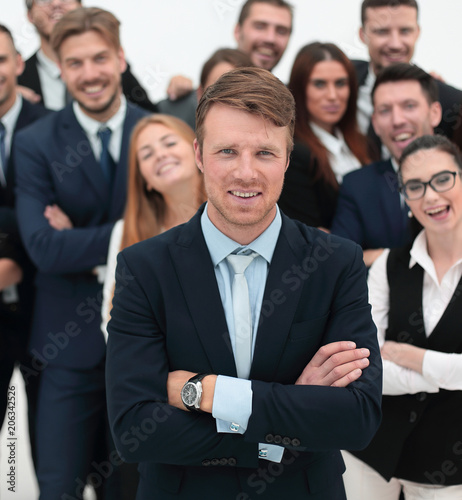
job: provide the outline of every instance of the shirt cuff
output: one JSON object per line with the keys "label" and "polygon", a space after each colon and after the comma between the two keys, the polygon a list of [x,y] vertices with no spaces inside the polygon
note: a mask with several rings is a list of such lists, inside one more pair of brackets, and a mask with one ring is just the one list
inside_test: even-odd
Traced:
{"label": "shirt cuff", "polygon": [[424,377],[431,383],[436,384],[439,388],[447,390],[462,390],[462,382],[461,373],[462,375],[461,355],[459,354],[438,352],[438,351],[427,350],[423,358],[422,371]]}
{"label": "shirt cuff", "polygon": [[265,443],[259,443],[259,450],[258,454],[260,459],[262,459],[278,463],[280,463],[282,459],[285,448],[278,445],[274,445]]}
{"label": "shirt cuff", "polygon": [[235,433],[244,434],[247,428],[248,423],[252,410],[252,394],[251,381],[237,378],[218,375],[215,387],[212,411],[212,415],[216,420],[217,432],[226,433]]}

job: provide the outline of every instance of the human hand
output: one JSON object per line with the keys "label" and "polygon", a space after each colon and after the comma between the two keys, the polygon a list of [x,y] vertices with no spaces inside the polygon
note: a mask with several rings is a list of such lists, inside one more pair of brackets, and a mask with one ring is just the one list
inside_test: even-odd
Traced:
{"label": "human hand", "polygon": [[177,75],[172,77],[169,83],[167,90],[167,94],[170,100],[174,101],[181,97],[186,95],[193,91],[193,84],[192,80],[184,76],[180,75]]}
{"label": "human hand", "polygon": [[55,205],[49,205],[45,208],[44,215],[48,221],[51,227],[55,229],[60,231],[66,229],[73,229],[73,224],[69,218],[58,206],[54,204]]}
{"label": "human hand", "polygon": [[421,374],[422,372],[423,360],[426,350],[406,343],[402,343],[391,341],[386,341],[381,349],[382,359],[390,361],[405,368],[408,368]]}
{"label": "human hand", "polygon": [[369,249],[363,251],[363,259],[366,267],[370,267],[381,254],[383,253],[384,249]]}
{"label": "human hand", "polygon": [[19,85],[17,85],[16,88],[17,93],[18,93],[24,98],[30,102],[35,104],[40,102],[42,100],[41,96],[31,89],[30,88]]}
{"label": "human hand", "polygon": [[360,377],[363,369],[369,365],[369,360],[370,350],[363,348],[356,348],[355,342],[345,341],[338,341],[322,346],[307,365],[297,380],[295,385],[315,385],[339,387],[345,387]]}

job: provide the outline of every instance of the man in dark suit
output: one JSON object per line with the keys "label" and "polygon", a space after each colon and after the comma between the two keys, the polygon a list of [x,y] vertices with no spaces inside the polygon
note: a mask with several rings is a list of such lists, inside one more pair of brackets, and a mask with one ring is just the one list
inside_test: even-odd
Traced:
{"label": "man in dark suit", "polygon": [[33,456],[35,456],[33,439],[37,381],[36,377],[29,379],[26,369],[30,362],[27,352],[33,296],[33,286],[32,282],[34,271],[20,240],[14,209],[14,157],[11,146],[15,140],[17,132],[49,112],[41,106],[31,104],[16,94],[16,81],[24,66],[21,56],[17,53],[11,33],[5,26],[0,25],[0,78],[3,82],[0,88],[0,322],[1,326],[0,343],[0,428],[3,422],[8,402],[8,388],[15,364],[20,364],[25,380],[28,405],[29,426]]}
{"label": "man in dark suit", "polygon": [[[28,19],[35,27],[40,38],[40,49],[26,60],[24,72],[18,77],[18,83],[22,86],[32,90],[47,108],[57,110],[62,109],[71,96],[66,93],[66,88],[60,77],[60,72],[56,55],[51,47],[50,40],[52,30],[57,21],[65,14],[81,6],[81,0],[61,0],[57,2],[53,0],[26,0],[27,13]],[[131,72],[128,64],[122,75],[122,86],[124,94],[128,100],[151,112],[157,112],[157,106],[151,102],[145,90]]]}
{"label": "man in dark suit", "polygon": [[[294,100],[287,88],[266,69],[242,68],[226,73],[204,93],[197,110],[196,164],[203,173],[208,202],[189,223],[127,249],[120,253],[108,345],[107,366],[108,412],[116,445],[125,460],[140,462],[140,484],[137,499],[256,499],[345,499],[341,476],[344,468],[338,449],[344,447],[362,448],[371,438],[380,419],[381,362],[367,299],[364,268],[359,247],[283,216],[277,206],[293,140]],[[245,261],[246,271],[232,268]]]}
{"label": "man in dark suit", "polygon": [[374,110],[372,121],[375,131],[392,155],[390,160],[375,162],[345,176],[339,194],[336,212],[331,228],[332,233],[352,240],[363,247],[365,264],[369,267],[385,248],[399,247],[405,244],[410,236],[408,224],[408,209],[399,191],[397,172],[399,159],[404,148],[419,136],[433,134],[434,127],[441,121],[441,106],[438,100],[438,91],[435,80],[428,74],[416,66],[404,63],[399,63],[383,69],[379,74],[372,91]]}
{"label": "man in dark suit", "polygon": [[37,420],[38,480],[42,499],[59,499],[82,490],[87,480],[100,485],[104,477],[98,468],[101,462],[94,462],[95,444],[104,433],[106,416],[104,374],[105,343],[100,328],[101,286],[94,268],[105,263],[112,226],[123,213],[126,194],[127,162],[130,133],[139,118],[145,115],[144,111],[127,102],[121,91],[121,75],[126,65],[119,39],[119,21],[109,12],[99,9],[81,8],[68,13],[54,27],[51,43],[59,57],[62,76],[74,101],[62,110],[47,117],[39,124],[19,133],[15,150],[17,165],[17,214],[22,238],[27,250],[38,269],[36,281],[37,288],[30,346],[36,370],[41,373]]}
{"label": "man in dark suit", "polygon": [[[371,126],[370,122],[373,109],[371,98],[371,91],[376,77],[381,69],[395,63],[400,62],[410,63],[420,32],[420,28],[418,24],[418,5],[416,0],[398,0],[391,2],[387,0],[364,0],[361,9],[361,20],[362,24],[359,35],[362,41],[367,45],[370,61],[353,60],[357,73],[359,89],[358,96],[358,120],[363,133],[368,134],[371,159],[378,160],[383,158],[382,144]],[[438,77],[435,81],[438,88],[439,98],[442,108],[442,118],[435,128],[435,133],[440,133],[452,139],[455,128],[459,122],[458,115],[462,98],[462,91],[446,84]]]}

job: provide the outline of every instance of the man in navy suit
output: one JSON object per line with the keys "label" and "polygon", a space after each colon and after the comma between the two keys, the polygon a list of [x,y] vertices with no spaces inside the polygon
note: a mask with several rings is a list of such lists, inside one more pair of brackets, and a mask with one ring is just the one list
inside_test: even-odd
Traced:
{"label": "man in navy suit", "polygon": [[26,368],[29,363],[27,352],[33,296],[33,286],[32,282],[34,271],[20,240],[14,209],[14,157],[11,146],[19,130],[32,123],[48,113],[46,109],[23,100],[16,92],[16,81],[24,66],[21,56],[16,50],[11,33],[7,27],[0,25],[0,79],[2,83],[0,87],[0,322],[1,326],[0,345],[0,428],[3,422],[8,400],[8,388],[15,364],[19,363],[25,377],[32,451],[34,451],[33,435],[37,377],[29,379]]}
{"label": "man in navy suit", "polygon": [[[363,0],[361,8],[361,18],[360,39],[367,45],[370,61],[353,60],[357,73],[359,89],[358,96],[358,120],[363,133],[368,134],[370,148],[370,156],[373,160],[385,158],[380,141],[370,124],[373,107],[371,99],[371,91],[376,77],[380,70],[388,66],[399,62],[410,63],[414,53],[415,45],[420,34],[420,28],[418,22],[418,5],[416,0]],[[458,114],[462,100],[462,91],[446,84],[438,76],[435,81],[438,88],[439,98],[442,108],[442,116],[439,123],[435,127],[435,131],[451,138],[459,122]]]}
{"label": "man in navy suit", "polygon": [[[196,162],[203,175],[209,202],[186,224],[124,250],[119,257],[107,357],[108,413],[116,445],[125,460],[141,462],[138,499],[281,499],[346,499],[341,476],[344,468],[338,449],[344,447],[363,448],[373,435],[380,419],[381,364],[375,329],[371,319],[360,247],[285,217],[276,207],[293,143],[294,101],[289,91],[273,74],[261,68],[242,68],[225,74],[203,94],[197,110]],[[248,261],[244,276],[234,276],[234,261]],[[247,294],[238,294],[243,277]]]}
{"label": "man in navy suit", "polygon": [[375,162],[345,176],[340,190],[336,212],[331,228],[332,233],[352,240],[363,247],[365,264],[369,267],[385,248],[399,247],[405,244],[410,237],[408,225],[408,209],[399,191],[397,173],[399,160],[405,147],[419,136],[433,134],[434,127],[441,121],[441,106],[438,100],[438,90],[434,79],[420,68],[406,63],[400,63],[385,68],[379,73],[372,91],[374,110],[372,121],[375,131],[392,155],[390,160]]}
{"label": "man in navy suit", "polygon": [[[105,264],[111,231],[116,220],[121,217],[125,205],[129,137],[132,129],[145,112],[127,102],[121,91],[121,75],[126,65],[119,38],[119,22],[110,12],[94,8],[81,8],[68,13],[54,27],[51,43],[59,57],[62,77],[75,101],[64,108],[18,134],[15,151],[17,164],[17,215],[22,238],[28,252],[38,269],[36,280],[37,289],[30,346],[34,358],[33,367],[41,374],[37,417],[37,469],[41,498],[48,500],[79,496],[88,481],[100,485],[105,476],[100,470],[100,462],[94,460],[96,443],[105,432],[106,414],[104,376],[105,343],[100,328],[101,285],[94,270],[100,265]],[[101,460],[110,460],[103,450]]]}
{"label": "man in navy suit", "polygon": [[[26,60],[24,70],[18,79],[18,83],[25,88],[21,89],[29,97],[29,89],[33,91],[30,97],[34,99],[39,99],[49,109],[58,110],[62,109],[71,96],[67,94],[64,82],[61,80],[57,57],[50,43],[51,32],[54,26],[63,15],[81,6],[81,0],[25,0],[28,20],[35,26],[40,39],[40,49]],[[150,101],[145,90],[131,72],[128,64],[122,75],[122,88],[127,99],[151,112],[157,112],[157,106]]]}

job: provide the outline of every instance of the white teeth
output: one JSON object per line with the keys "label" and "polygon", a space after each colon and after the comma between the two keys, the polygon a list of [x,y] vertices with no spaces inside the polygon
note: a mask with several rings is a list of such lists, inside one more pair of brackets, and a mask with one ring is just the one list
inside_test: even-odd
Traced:
{"label": "white teeth", "polygon": [[160,175],[164,173],[174,167],[175,164],[173,163],[167,163],[169,164],[164,165],[158,170],[157,174]]}
{"label": "white teeth", "polygon": [[253,197],[258,195],[258,192],[251,192],[247,193],[235,191],[231,191],[232,194],[239,197],[246,198]]}
{"label": "white teeth", "polygon": [[101,91],[103,87],[101,86],[97,86],[99,87],[86,87],[85,90],[86,93],[91,94],[97,93]]}
{"label": "white teeth", "polygon": [[404,141],[409,139],[412,135],[411,133],[402,133],[394,137],[394,141]]}
{"label": "white teeth", "polygon": [[442,208],[437,208],[425,211],[427,212],[425,213],[432,215],[440,213],[447,210],[447,207],[440,207]]}
{"label": "white teeth", "polygon": [[272,56],[274,52],[273,51],[272,49],[263,47],[261,47],[257,50],[263,55],[270,56]]}

